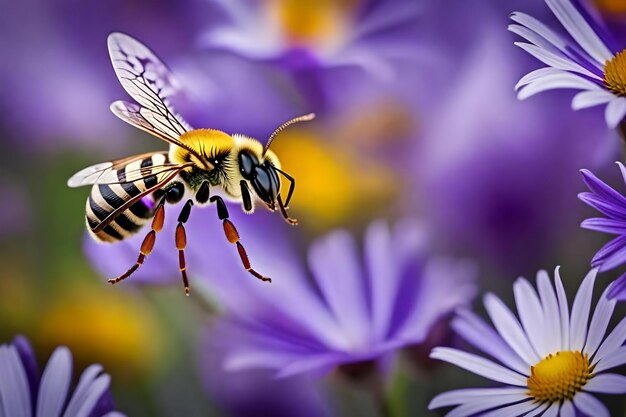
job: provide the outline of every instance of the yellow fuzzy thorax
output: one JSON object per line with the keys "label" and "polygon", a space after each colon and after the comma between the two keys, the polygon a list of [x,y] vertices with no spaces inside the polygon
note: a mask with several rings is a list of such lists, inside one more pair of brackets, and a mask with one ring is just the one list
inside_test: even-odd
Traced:
{"label": "yellow fuzzy thorax", "polygon": [[[233,149],[235,142],[232,136],[218,130],[212,129],[197,129],[184,133],[179,139],[181,142],[193,150],[208,162],[212,163],[213,160],[218,156],[229,152]],[[182,147],[175,146],[170,154],[171,163],[182,164],[191,162],[201,167],[205,165],[203,161],[199,161],[197,156]]]}

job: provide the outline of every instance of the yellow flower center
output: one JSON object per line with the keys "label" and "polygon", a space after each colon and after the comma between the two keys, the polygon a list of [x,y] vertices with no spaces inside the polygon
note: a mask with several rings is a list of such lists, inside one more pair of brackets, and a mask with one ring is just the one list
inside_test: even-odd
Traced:
{"label": "yellow flower center", "polygon": [[615,57],[605,63],[604,70],[604,80],[605,84],[609,90],[618,96],[622,97],[626,96],[626,49],[621,52],[617,53]]}
{"label": "yellow flower center", "polygon": [[553,355],[549,355],[532,368],[531,366],[531,375],[527,381],[530,396],[534,397],[537,402],[556,402],[567,399],[571,400],[575,394],[581,391],[583,387],[592,376],[592,368],[589,362],[588,354],[583,355],[578,351],[561,351]]}
{"label": "yellow flower center", "polygon": [[626,13],[626,2],[623,0],[595,0],[595,4],[597,8],[604,12],[613,13],[617,14]]}
{"label": "yellow flower center", "polygon": [[306,46],[318,48],[332,47],[340,44],[344,36],[357,0],[318,0],[314,2],[299,0],[274,0],[269,2],[271,19],[281,28],[282,35],[288,43],[298,46]]}

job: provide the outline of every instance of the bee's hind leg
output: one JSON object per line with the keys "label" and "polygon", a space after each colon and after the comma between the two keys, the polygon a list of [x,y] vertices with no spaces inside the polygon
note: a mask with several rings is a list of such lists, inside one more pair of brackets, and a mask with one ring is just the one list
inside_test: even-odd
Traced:
{"label": "bee's hind leg", "polygon": [[129,277],[144,263],[146,257],[152,252],[156,238],[156,233],[160,232],[163,228],[165,211],[164,208],[165,198],[162,198],[158,204],[152,220],[151,229],[145,237],[140,248],[140,253],[135,264],[124,273],[118,277],[108,280],[108,283],[115,284]]}
{"label": "bee's hind leg", "polygon": [[193,202],[190,198],[185,204],[179,215],[175,235],[175,240],[176,246],[179,252],[179,269],[182,275],[182,278],[186,295],[188,296],[190,292],[190,288],[186,271],[186,263],[184,253],[187,243],[186,236],[186,232],[183,224],[186,223],[190,215],[192,204],[193,206]]}
{"label": "bee's hind leg", "polygon": [[223,221],[223,226],[225,235],[229,242],[237,245],[237,249],[242,263],[246,270],[255,277],[263,281],[271,282],[271,278],[262,275],[252,268],[246,251],[240,241],[239,235],[233,223],[229,219],[229,214],[226,205],[221,197],[217,196],[213,196],[210,200],[211,202],[215,202],[217,206],[217,211],[219,219]]}

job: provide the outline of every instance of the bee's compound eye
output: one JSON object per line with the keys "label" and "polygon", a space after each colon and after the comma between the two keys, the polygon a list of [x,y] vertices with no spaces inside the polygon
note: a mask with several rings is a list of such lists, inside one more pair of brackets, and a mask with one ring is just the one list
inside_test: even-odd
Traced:
{"label": "bee's compound eye", "polygon": [[245,179],[252,179],[254,176],[255,168],[258,164],[258,159],[252,154],[246,151],[240,152],[238,157],[239,161],[239,164],[242,175]]}
{"label": "bee's compound eye", "polygon": [[184,187],[182,183],[175,183],[169,188],[165,191],[165,198],[168,203],[173,204],[179,202],[182,198],[184,194]]}

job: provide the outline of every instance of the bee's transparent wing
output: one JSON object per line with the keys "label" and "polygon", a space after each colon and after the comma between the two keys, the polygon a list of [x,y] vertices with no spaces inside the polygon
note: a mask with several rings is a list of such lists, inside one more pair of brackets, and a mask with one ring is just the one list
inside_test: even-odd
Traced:
{"label": "bee's transparent wing", "polygon": [[191,128],[171,107],[168,98],[178,91],[178,86],[170,71],[153,52],[140,42],[123,33],[111,33],[108,38],[108,47],[111,60],[116,74],[121,84],[128,93],[139,105],[119,101],[112,104],[111,109],[117,116],[128,123],[171,143],[180,144],[178,138]]}
{"label": "bee's transparent wing", "polygon": [[67,185],[73,188],[87,185],[100,184],[122,184],[129,183],[144,179],[154,175],[158,178],[171,171],[178,169],[181,165],[166,163],[143,167],[138,162],[157,155],[162,155],[164,163],[167,159],[167,152],[152,152],[143,154],[136,155],[113,161],[100,163],[87,167],[73,175],[68,181]]}

